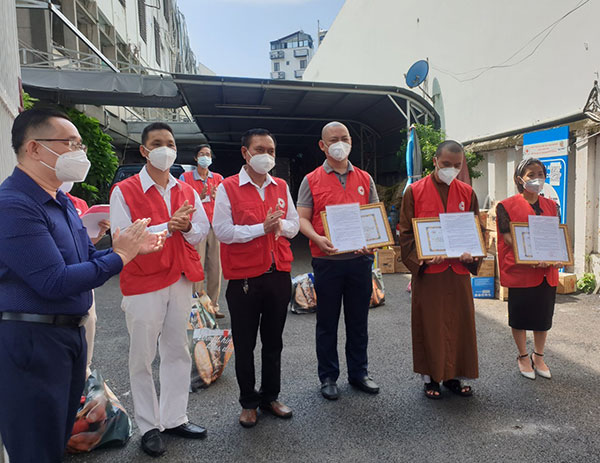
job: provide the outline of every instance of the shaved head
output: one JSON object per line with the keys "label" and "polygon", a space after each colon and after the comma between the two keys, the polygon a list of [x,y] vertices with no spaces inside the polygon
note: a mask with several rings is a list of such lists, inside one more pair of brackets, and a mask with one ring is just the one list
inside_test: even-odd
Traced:
{"label": "shaved head", "polygon": [[342,127],[346,129],[347,132],[348,128],[343,124],[337,121],[332,121],[327,124],[322,128],[321,139],[324,140],[326,139],[328,131],[333,128]]}

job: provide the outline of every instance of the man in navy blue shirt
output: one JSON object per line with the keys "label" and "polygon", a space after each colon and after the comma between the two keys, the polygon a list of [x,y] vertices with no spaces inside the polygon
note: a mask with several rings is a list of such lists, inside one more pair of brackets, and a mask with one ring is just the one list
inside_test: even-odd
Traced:
{"label": "man in navy blue shirt", "polygon": [[76,128],[62,112],[32,109],[17,116],[12,129],[12,144],[17,156],[18,166],[0,187],[0,432],[11,462],[61,462],[73,425],[85,380],[86,351],[85,334],[82,325],[92,300],[91,291],[116,274],[139,253],[152,252],[161,248],[165,235],[150,235],[146,229],[147,221],[141,219],[123,232],[114,234],[113,250],[97,251],[91,243],[72,203],[59,188],[63,181],[83,181],[89,168],[85,147]]}

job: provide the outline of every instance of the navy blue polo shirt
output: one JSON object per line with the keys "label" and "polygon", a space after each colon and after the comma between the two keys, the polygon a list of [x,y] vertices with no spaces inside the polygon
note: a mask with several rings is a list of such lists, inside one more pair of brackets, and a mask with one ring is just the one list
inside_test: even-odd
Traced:
{"label": "navy blue polo shirt", "polygon": [[62,191],[58,191],[55,199],[19,168],[15,168],[12,174],[0,186],[0,312],[18,312],[46,314],[85,315],[92,303],[91,289],[101,285],[114,275],[120,272],[123,266],[121,258],[111,250],[97,251],[93,245],[72,203]]}

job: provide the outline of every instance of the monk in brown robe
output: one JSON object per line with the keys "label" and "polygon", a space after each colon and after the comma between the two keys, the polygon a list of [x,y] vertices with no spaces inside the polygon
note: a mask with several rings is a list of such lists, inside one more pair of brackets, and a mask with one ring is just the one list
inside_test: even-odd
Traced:
{"label": "monk in brown robe", "polygon": [[404,193],[399,223],[401,252],[403,261],[412,273],[412,306],[411,317],[414,371],[424,376],[426,398],[441,399],[440,382],[451,391],[462,396],[472,396],[472,388],[461,383],[461,378],[478,378],[478,360],[473,299],[469,272],[476,274],[480,260],[465,252],[459,259],[445,259],[439,256],[432,260],[420,261],[417,256],[415,239],[412,224],[412,217],[435,217],[441,212],[460,212],[473,211],[477,216],[479,212],[477,197],[470,186],[456,179],[463,163],[464,151],[459,142],[445,141],[438,146],[434,160],[435,171],[429,176],[409,186]]}

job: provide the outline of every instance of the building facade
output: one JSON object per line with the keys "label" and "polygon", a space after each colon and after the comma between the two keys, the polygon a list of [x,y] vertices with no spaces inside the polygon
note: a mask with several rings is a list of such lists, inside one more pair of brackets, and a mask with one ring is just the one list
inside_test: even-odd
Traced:
{"label": "building facade", "polygon": [[600,237],[599,225],[600,191],[600,142],[596,142],[595,134],[600,131],[599,124],[585,117],[582,110],[600,70],[600,37],[597,33],[597,18],[600,14],[600,4],[588,1],[568,4],[559,0],[535,0],[530,2],[482,0],[475,5],[469,0],[441,3],[434,0],[382,1],[374,3],[366,0],[347,0],[304,74],[304,80],[406,86],[405,75],[415,61],[428,59],[430,71],[420,90],[433,103],[447,136],[465,143],[473,150],[486,155],[478,168],[485,174],[473,182],[481,204],[501,200],[516,192],[513,181],[514,169],[523,156],[523,134],[560,126],[569,125],[567,208],[567,220],[575,250],[575,272],[580,273],[599,267]]}
{"label": "building facade", "polygon": [[271,75],[271,79],[302,80],[303,74],[314,54],[313,38],[301,30],[294,33],[274,41],[270,42]]}

